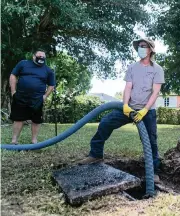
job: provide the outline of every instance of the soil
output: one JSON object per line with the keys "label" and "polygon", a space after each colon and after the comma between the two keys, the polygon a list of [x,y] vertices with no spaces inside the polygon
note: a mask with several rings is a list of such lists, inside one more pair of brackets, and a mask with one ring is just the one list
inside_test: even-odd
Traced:
{"label": "soil", "polygon": [[[134,193],[140,195],[140,197],[135,197],[135,200],[131,199],[131,196],[133,196],[134,191],[131,191],[129,198],[126,192],[123,197],[122,194],[118,194],[111,196],[107,197],[101,201],[97,199],[87,203],[83,207],[75,209],[76,208],[72,208],[70,213],[70,207],[68,207],[64,204],[59,204],[60,202],[64,202],[64,198],[55,198],[57,195],[57,191],[52,191],[52,194],[47,194],[44,198],[44,191],[41,195],[37,190],[37,194],[33,194],[33,197],[29,196],[20,196],[10,195],[2,199],[1,214],[5,216],[19,215],[26,216],[31,216],[35,215],[39,216],[52,215],[54,216],[59,215],[90,215],[85,211],[93,212],[93,215],[104,216],[115,215],[147,215],[146,212],[148,207],[151,207],[150,211],[152,211],[154,207],[155,203],[161,207],[156,207],[154,211],[158,211],[158,208],[162,208],[162,204],[164,201],[164,197],[163,193],[159,195],[159,201],[151,199],[143,200],[137,200],[142,198],[140,193],[144,194],[144,191],[139,190]],[[176,147],[167,151],[164,155],[163,159],[161,159],[160,175],[161,183],[155,186],[157,190],[167,193],[176,194],[180,194],[180,139]],[[127,158],[117,159],[112,160],[112,156],[105,160],[105,163],[134,175],[144,180],[145,172],[144,162],[143,158],[136,160],[132,160]],[[46,212],[38,212],[36,211],[38,204],[40,207],[44,205],[47,209],[52,208],[56,209],[60,205],[60,209],[66,213],[58,214],[50,214]],[[172,200],[172,197],[170,197],[171,201],[167,201],[166,206],[170,205],[171,210],[166,209],[164,214],[156,214],[159,215],[169,215],[173,211],[177,212],[172,215],[179,215],[178,206],[178,202],[171,204]],[[64,167],[69,166],[69,164],[60,163],[53,165],[53,169],[58,169]],[[144,186],[140,189],[144,190]],[[14,164],[17,162],[16,160]],[[129,201],[126,199],[127,197]],[[36,160],[37,163],[37,157]]]}
{"label": "soil", "polygon": [[[159,186],[159,190],[164,190],[164,192],[169,192],[169,191],[180,194],[180,140],[179,140],[176,147],[169,150],[164,154],[164,158],[162,159],[161,160],[159,175],[161,181]],[[123,159],[112,160],[108,160],[104,162],[118,169],[120,169],[134,175],[138,177],[143,181],[145,177],[145,170],[144,159],[142,158],[138,160],[134,160],[128,159],[123,158]]]}

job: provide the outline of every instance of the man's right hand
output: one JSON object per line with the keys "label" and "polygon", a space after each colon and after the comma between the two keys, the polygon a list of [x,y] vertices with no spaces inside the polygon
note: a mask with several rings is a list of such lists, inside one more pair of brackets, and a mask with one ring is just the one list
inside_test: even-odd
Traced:
{"label": "man's right hand", "polygon": [[135,110],[134,110],[127,105],[129,104],[124,104],[123,106],[123,110],[124,116],[125,114],[128,118],[131,112],[135,112]]}

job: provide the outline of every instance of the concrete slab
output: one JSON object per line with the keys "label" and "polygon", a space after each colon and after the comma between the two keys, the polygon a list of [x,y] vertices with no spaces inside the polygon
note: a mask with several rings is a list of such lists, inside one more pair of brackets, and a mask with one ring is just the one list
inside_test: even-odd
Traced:
{"label": "concrete slab", "polygon": [[92,164],[79,166],[75,166],[70,168],[66,168],[58,170],[53,173],[53,176],[63,191],[66,197],[68,202],[72,205],[78,205],[88,200],[93,199],[97,197],[109,194],[116,193],[120,191],[135,187],[140,185],[140,179],[134,176],[105,164],[103,163],[95,163],[97,164]]}

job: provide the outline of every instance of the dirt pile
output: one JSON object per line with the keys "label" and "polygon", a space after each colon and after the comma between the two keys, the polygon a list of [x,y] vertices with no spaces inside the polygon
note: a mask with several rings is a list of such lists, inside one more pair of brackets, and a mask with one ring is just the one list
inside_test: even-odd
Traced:
{"label": "dirt pile", "polygon": [[169,150],[164,154],[164,159],[162,161],[162,170],[169,178],[173,182],[180,185],[180,138],[179,140],[176,147]]}
{"label": "dirt pile", "polygon": [[[178,193],[180,193],[180,138],[179,140],[176,147],[169,150],[165,153],[163,158],[161,158],[161,164],[159,172],[160,180],[161,180],[161,184]],[[127,158],[117,158],[119,159],[111,160],[107,160],[106,163],[116,168],[134,175],[138,177],[142,180],[145,181],[145,167],[144,158],[140,158],[139,160],[135,160]]]}

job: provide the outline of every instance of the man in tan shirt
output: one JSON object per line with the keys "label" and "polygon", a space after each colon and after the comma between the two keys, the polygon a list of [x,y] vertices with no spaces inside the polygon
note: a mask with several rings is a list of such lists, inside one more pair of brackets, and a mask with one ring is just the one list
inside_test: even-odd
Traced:
{"label": "man in tan shirt", "polygon": [[159,65],[152,60],[155,53],[155,46],[154,42],[151,39],[145,38],[135,41],[133,41],[133,45],[138,54],[141,60],[129,66],[126,74],[124,80],[126,81],[126,85],[124,90],[123,101],[124,102],[123,111],[119,110],[115,110],[103,117],[100,123],[97,131],[91,141],[91,149],[88,157],[78,163],[81,164],[86,164],[104,160],[103,157],[104,144],[114,130],[128,123],[132,122],[129,116],[130,112],[137,111],[137,115],[135,117],[135,121],[137,122],[142,120],[144,123],[148,133],[151,145],[155,175],[155,182],[159,181],[158,171],[160,162],[159,159],[157,143],[157,128],[156,117],[155,102],[160,92],[161,86],[164,82],[164,72],[160,65]]}

